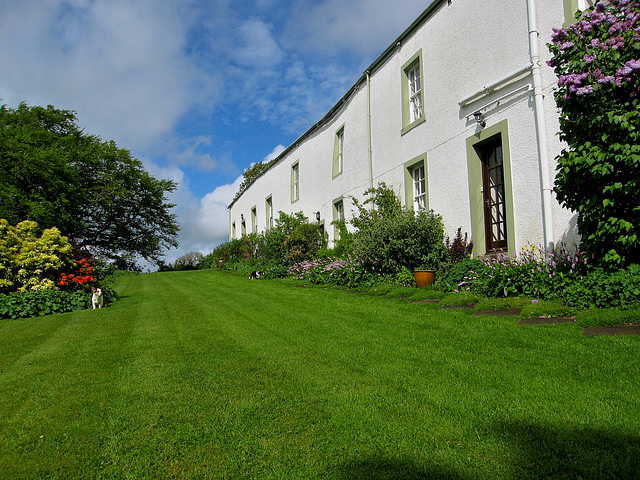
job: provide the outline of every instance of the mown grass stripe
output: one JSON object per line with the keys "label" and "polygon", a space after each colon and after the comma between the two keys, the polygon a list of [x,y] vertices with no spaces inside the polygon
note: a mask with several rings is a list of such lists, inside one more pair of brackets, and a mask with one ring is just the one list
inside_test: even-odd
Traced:
{"label": "mown grass stripe", "polygon": [[633,478],[640,456],[638,398],[637,337],[584,338],[577,325],[518,326],[516,317],[473,317],[471,312],[322,288],[297,288],[283,281],[254,281],[215,271],[151,274],[121,278],[118,285],[122,299],[109,308],[28,320],[13,320],[0,322],[4,363],[0,364],[0,478],[378,478],[600,478],[604,477]]}

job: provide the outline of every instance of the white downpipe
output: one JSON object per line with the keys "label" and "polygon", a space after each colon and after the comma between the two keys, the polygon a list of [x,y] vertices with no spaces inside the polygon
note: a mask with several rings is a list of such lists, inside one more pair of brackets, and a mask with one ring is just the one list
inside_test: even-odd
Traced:
{"label": "white downpipe", "polygon": [[529,33],[530,56],[532,67],[534,98],[534,110],[536,129],[542,194],[542,209],[544,242],[547,253],[553,252],[554,248],[553,233],[552,190],[549,171],[549,164],[544,105],[541,70],[539,60],[539,33],[537,27],[536,0],[527,0]]}
{"label": "white downpipe", "polygon": [[371,111],[371,95],[370,74],[368,70],[366,73],[367,97],[367,120],[368,142],[368,152],[369,174],[369,186],[372,190],[373,186],[373,164],[372,141]]}

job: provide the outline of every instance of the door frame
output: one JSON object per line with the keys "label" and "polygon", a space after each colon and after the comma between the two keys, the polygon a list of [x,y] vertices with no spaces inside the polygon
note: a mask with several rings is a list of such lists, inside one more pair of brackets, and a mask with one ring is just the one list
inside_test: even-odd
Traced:
{"label": "door frame", "polygon": [[480,158],[479,147],[500,138],[502,143],[504,187],[507,242],[506,253],[513,254],[515,250],[515,241],[516,237],[513,202],[513,188],[511,172],[511,162],[508,129],[508,123],[506,119],[494,125],[487,127],[466,140],[470,208],[472,233],[476,255],[484,255],[488,253],[485,236],[485,223],[483,189],[483,176],[482,159]]}

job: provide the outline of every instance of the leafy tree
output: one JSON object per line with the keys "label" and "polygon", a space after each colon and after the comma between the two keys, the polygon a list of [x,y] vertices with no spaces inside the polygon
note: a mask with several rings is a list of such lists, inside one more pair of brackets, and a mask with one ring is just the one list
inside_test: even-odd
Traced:
{"label": "leafy tree", "polygon": [[233,201],[237,200],[248,187],[259,177],[266,171],[269,169],[273,162],[273,160],[267,163],[259,162],[253,164],[243,172],[243,180],[240,185],[238,191],[235,196]]}
{"label": "leafy tree", "polygon": [[120,148],[112,141],[104,142],[98,137],[84,133],[78,126],[74,112],[51,107],[29,106],[22,102],[16,110],[4,105],[0,108],[0,216],[13,225],[23,220],[36,221],[41,229],[56,227],[64,234],[76,240],[77,244],[104,258],[116,260],[134,255],[156,262],[166,247],[177,246],[176,236],[179,229],[175,215],[170,212],[174,205],[167,202],[165,195],[177,188],[174,182],[155,178],[145,171],[140,161],[132,157],[128,150]]}
{"label": "leafy tree", "polygon": [[569,145],[558,158],[555,192],[563,205],[578,213],[578,226],[582,239],[582,249],[594,255],[597,261],[613,266],[640,263],[640,112],[640,2],[627,0],[598,1],[595,6],[579,14],[578,22],[565,29],[554,29],[550,48],[554,58],[549,62],[559,79],[555,98],[560,111],[560,137]]}
{"label": "leafy tree", "polygon": [[180,257],[175,261],[173,269],[176,270],[195,270],[200,269],[205,259],[204,255],[200,252],[190,252]]}

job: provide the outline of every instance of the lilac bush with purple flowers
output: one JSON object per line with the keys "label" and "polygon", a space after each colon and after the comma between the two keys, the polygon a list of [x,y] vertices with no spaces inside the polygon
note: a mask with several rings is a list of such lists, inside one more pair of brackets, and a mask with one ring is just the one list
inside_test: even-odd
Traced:
{"label": "lilac bush with purple flowers", "polygon": [[628,0],[608,0],[599,2],[582,13],[575,23],[566,28],[555,29],[549,47],[553,57],[550,63],[558,77],[558,87],[554,95],[560,111],[560,138],[569,145],[558,158],[555,192],[560,203],[578,213],[578,226],[582,239],[581,249],[595,256],[596,262],[609,267],[618,267],[640,262],[640,102],[640,2]]}

